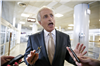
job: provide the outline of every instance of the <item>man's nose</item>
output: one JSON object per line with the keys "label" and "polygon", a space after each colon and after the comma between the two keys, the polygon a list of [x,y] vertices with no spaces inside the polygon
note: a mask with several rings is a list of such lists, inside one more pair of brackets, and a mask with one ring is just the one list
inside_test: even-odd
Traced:
{"label": "man's nose", "polygon": [[49,21],[52,21],[52,17],[50,15],[48,18]]}

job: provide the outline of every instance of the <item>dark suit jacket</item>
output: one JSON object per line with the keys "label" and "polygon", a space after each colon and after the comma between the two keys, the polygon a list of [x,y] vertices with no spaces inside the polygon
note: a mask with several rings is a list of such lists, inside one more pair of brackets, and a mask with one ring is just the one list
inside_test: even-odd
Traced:
{"label": "dark suit jacket", "polygon": [[30,51],[36,50],[38,47],[42,46],[41,49],[41,53],[40,51],[39,57],[34,66],[60,66],[64,66],[64,60],[66,60],[71,63],[74,64],[75,64],[75,63],[69,54],[69,53],[66,48],[68,45],[70,47],[71,46],[70,42],[69,35],[68,35],[56,30],[56,41],[55,52],[53,61],[52,65],[50,65],[50,64],[47,53],[45,45],[44,36],[44,31],[37,33],[33,35],[29,36],[27,47],[25,54],[25,55],[24,59],[27,65],[30,66],[26,60],[27,55],[31,52]]}

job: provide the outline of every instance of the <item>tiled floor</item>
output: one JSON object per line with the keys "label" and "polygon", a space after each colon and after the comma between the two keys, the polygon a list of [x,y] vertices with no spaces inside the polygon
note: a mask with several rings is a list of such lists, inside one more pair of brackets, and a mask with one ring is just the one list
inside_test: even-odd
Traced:
{"label": "tiled floor", "polygon": [[[10,55],[12,56],[16,56],[20,54],[24,54],[27,46],[27,43],[22,43],[17,45],[14,47],[15,48],[11,50]],[[64,66],[75,66],[71,64],[65,61],[65,62]],[[24,64],[26,63],[23,63],[18,66],[28,66]],[[23,59],[22,58],[22,60],[23,60]]]}

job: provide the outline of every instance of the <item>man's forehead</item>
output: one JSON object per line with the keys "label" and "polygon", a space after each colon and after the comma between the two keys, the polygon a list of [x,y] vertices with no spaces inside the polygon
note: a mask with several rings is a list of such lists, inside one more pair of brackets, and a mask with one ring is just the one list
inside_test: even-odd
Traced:
{"label": "man's forehead", "polygon": [[48,10],[52,11],[52,10],[48,8],[44,8],[40,11],[47,10]]}
{"label": "man's forehead", "polygon": [[40,12],[40,13],[42,16],[48,14],[53,14],[52,10],[48,9],[42,9]]}

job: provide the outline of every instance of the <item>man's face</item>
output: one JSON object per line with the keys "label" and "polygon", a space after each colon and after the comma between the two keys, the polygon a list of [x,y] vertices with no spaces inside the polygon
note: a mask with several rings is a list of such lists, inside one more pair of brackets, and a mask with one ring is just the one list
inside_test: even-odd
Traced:
{"label": "man's face", "polygon": [[54,15],[52,11],[46,8],[40,11],[40,13],[41,21],[39,22],[41,26],[42,25],[45,30],[49,32],[52,32],[50,31],[54,30],[55,26],[55,22]]}

